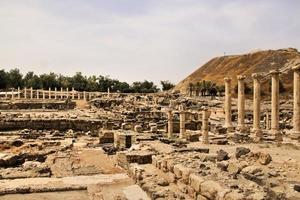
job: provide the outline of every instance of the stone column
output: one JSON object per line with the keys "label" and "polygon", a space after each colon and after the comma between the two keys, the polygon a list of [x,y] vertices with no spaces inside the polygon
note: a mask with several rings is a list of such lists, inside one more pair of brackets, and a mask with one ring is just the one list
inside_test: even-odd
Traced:
{"label": "stone column", "polygon": [[83,98],[86,102],[86,91],[83,91]]}
{"label": "stone column", "polygon": [[173,136],[173,116],[172,109],[169,108],[167,111],[168,128],[168,132],[167,135],[168,133],[168,138],[172,138]]}
{"label": "stone column", "polygon": [[209,140],[208,136],[209,132],[209,123],[210,111],[207,111],[209,110],[205,108],[202,112],[202,139],[204,144],[209,144]]}
{"label": "stone column", "polygon": [[27,88],[25,86],[24,91],[24,98],[27,99]]}
{"label": "stone column", "polygon": [[20,99],[20,88],[19,86],[17,90],[18,94],[17,95],[18,99]]}
{"label": "stone column", "polygon": [[227,132],[232,132],[233,130],[232,122],[231,117],[231,81],[232,79],[228,77],[226,77],[224,78],[225,84],[225,103],[224,107],[225,111],[225,128],[227,128]]}
{"label": "stone column", "polygon": [[78,100],[80,100],[80,92],[78,92]]}
{"label": "stone column", "polygon": [[45,90],[43,88],[42,95],[43,100],[45,100]]}
{"label": "stone column", "polygon": [[14,99],[14,89],[12,89],[11,95],[11,99]]}
{"label": "stone column", "polygon": [[237,75],[238,83],[238,123],[237,127],[239,131],[245,131],[245,97],[245,86],[244,79],[245,81],[245,76],[239,75],[238,77]]}
{"label": "stone column", "polygon": [[51,99],[51,88],[49,86],[49,91],[48,96],[49,94],[48,98]]}
{"label": "stone column", "polygon": [[110,88],[108,88],[107,91],[107,97],[110,98]]}
{"label": "stone column", "polygon": [[257,73],[253,73],[252,75],[253,81],[253,127],[252,132],[254,133],[254,137],[259,140],[261,140],[262,134],[261,128],[260,125],[260,106],[261,96],[260,85],[261,75]]}
{"label": "stone column", "polygon": [[33,99],[33,88],[31,86],[30,91],[30,99]]}
{"label": "stone column", "polygon": [[271,111],[271,133],[276,137],[274,138],[278,141],[282,141],[282,137],[279,128],[279,76],[280,72],[277,70],[271,70],[270,73],[272,77],[272,86]]}
{"label": "stone column", "polygon": [[37,99],[39,99],[39,90],[36,90],[37,95]]}
{"label": "stone column", "polygon": [[63,88],[61,86],[60,98],[63,99]]}
{"label": "stone column", "polygon": [[91,100],[92,96],[91,92],[87,93],[89,94],[89,100]]}
{"label": "stone column", "polygon": [[54,94],[54,99],[57,99],[57,87],[55,87],[54,91],[55,89]]}
{"label": "stone column", "polygon": [[183,105],[180,105],[179,109],[180,117],[180,136],[178,136],[182,139],[185,139],[186,137],[186,130],[185,126],[186,116],[186,112],[183,110],[185,109]]}
{"label": "stone column", "polygon": [[8,97],[7,90],[5,93],[5,98],[7,98]]}
{"label": "stone column", "polygon": [[293,91],[294,95],[293,106],[293,129],[291,137],[292,139],[299,140],[300,138],[300,65],[299,65],[292,68],[294,72],[294,86]]}
{"label": "stone column", "polygon": [[75,99],[75,91],[73,86],[72,89],[72,99]]}
{"label": "stone column", "polygon": [[69,88],[66,88],[66,97],[68,100],[69,94]]}
{"label": "stone column", "polygon": [[269,111],[266,111],[266,129],[269,130],[270,130],[270,124]]}

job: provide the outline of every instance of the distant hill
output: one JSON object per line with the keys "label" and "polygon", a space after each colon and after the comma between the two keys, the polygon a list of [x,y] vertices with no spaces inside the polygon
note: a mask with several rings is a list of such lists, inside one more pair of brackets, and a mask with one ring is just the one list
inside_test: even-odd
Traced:
{"label": "distant hill", "polygon": [[257,51],[246,54],[240,55],[236,55],[217,57],[212,59],[198,69],[175,86],[174,90],[180,91],[182,93],[186,93],[189,83],[196,83],[203,80],[209,80],[214,82],[219,85],[223,85],[224,83],[223,77],[227,76],[232,77],[233,81],[233,88],[237,85],[237,80],[236,75],[246,75],[246,83],[250,85],[252,82],[251,74],[257,72],[263,73],[263,89],[266,90],[269,85],[268,83],[270,78],[269,71],[275,69],[279,69],[282,73],[280,76],[282,82],[287,92],[292,92],[293,74],[290,67],[300,63],[300,54],[297,49],[291,48],[285,49],[258,51]]}

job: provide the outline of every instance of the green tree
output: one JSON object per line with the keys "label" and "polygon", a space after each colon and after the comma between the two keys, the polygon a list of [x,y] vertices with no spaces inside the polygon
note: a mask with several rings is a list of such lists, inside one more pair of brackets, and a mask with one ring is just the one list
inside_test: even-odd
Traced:
{"label": "green tree", "polygon": [[75,90],[82,91],[86,89],[87,87],[88,82],[86,77],[81,74],[83,73],[79,72],[75,72],[77,73],[71,78],[71,84],[74,88]]}
{"label": "green tree", "polygon": [[175,85],[171,83],[172,82],[165,80],[167,81],[162,81],[160,82],[162,86],[162,90],[165,91],[172,89],[176,86]]}
{"label": "green tree", "polygon": [[33,87],[33,89],[38,89],[42,87],[41,81],[39,77],[40,76],[35,75],[34,72],[28,72],[25,76],[23,80],[24,82],[24,86],[28,88]]}
{"label": "green tree", "polygon": [[19,87],[23,87],[23,78],[22,80],[23,75],[20,73],[19,69],[15,68],[15,69],[10,70],[7,75],[7,81],[8,87],[16,88]]}
{"label": "green tree", "polygon": [[0,89],[6,89],[8,85],[7,74],[4,70],[0,70]]}

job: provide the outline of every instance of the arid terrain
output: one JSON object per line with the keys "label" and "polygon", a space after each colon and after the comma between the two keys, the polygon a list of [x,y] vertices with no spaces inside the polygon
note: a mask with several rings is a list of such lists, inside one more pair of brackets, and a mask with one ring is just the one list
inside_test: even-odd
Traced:
{"label": "arid terrain", "polygon": [[[266,101],[259,102],[261,108],[259,113],[253,111],[253,105],[257,98],[240,100],[243,91],[239,90],[238,99],[228,96],[230,89],[227,84],[225,96],[192,96],[176,93],[130,94],[94,92],[88,95],[72,90],[73,94],[49,91],[37,99],[38,92],[21,90],[13,98],[9,92],[2,96],[0,122],[0,199],[7,200],[23,199],[50,200],[58,199],[75,200],[79,199],[102,200],[126,199],[130,200],[149,199],[192,199],[203,200],[224,199],[228,200],[259,199],[289,199],[293,200],[300,199],[300,145],[298,136],[296,130],[298,121],[293,121],[293,114],[299,112],[293,105],[293,101],[279,100],[279,120],[275,122],[271,114],[274,102]],[[278,132],[274,132],[275,127],[278,122]],[[259,125],[252,126],[256,119]]]}

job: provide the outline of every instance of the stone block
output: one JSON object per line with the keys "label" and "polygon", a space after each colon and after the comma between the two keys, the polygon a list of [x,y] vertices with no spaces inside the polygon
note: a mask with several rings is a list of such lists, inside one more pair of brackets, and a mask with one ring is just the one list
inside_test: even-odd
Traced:
{"label": "stone block", "polygon": [[222,199],[228,191],[218,183],[214,181],[209,180],[204,182],[203,182],[200,187],[201,187],[201,195],[202,195],[209,199]]}
{"label": "stone block", "polygon": [[194,192],[200,193],[201,189],[201,187],[200,189],[202,183],[205,181],[204,178],[197,174],[192,174],[194,173],[190,174],[189,179],[189,183],[191,187],[196,191]]}

